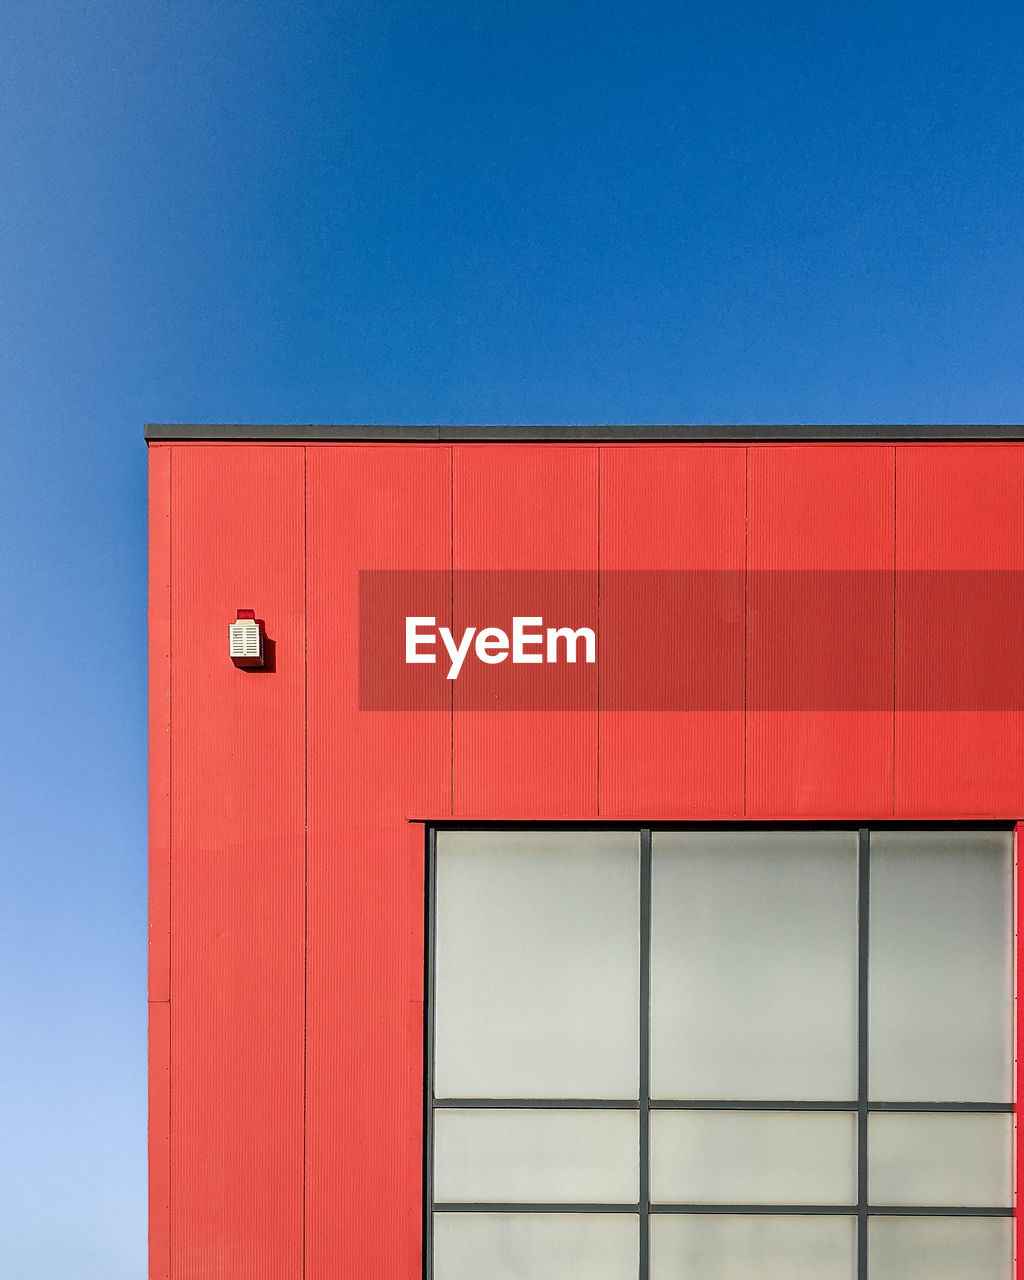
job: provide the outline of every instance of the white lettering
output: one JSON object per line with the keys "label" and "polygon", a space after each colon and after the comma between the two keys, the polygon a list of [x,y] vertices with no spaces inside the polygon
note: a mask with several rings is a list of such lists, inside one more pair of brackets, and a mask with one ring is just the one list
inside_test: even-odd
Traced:
{"label": "white lettering", "polygon": [[452,660],[447,679],[454,680],[458,675],[464,660],[469,650],[475,630],[473,627],[467,628],[459,645],[455,645],[452,632],[448,628],[442,627],[438,631]]}
{"label": "white lettering", "polygon": [[483,628],[478,634],[476,644],[476,655],[482,661],[491,665],[503,662],[508,655],[509,639],[507,633],[498,628]]}
{"label": "white lettering", "polygon": [[437,637],[431,633],[421,635],[418,630],[419,626],[435,625],[435,617],[406,617],[406,663],[436,663],[436,655],[432,653],[418,653],[418,646],[425,644],[434,645]]}
{"label": "white lettering", "polygon": [[525,630],[527,626],[540,627],[544,621],[542,617],[523,617],[513,616],[513,663],[543,663],[543,653],[525,653],[525,645],[542,646],[544,637],[538,632],[532,635]]}
{"label": "white lettering", "polygon": [[501,663],[511,654],[515,664],[559,663],[559,640],[564,641],[564,662],[577,663],[580,643],[584,645],[584,662],[592,664],[596,662],[596,634],[591,628],[543,628],[543,618],[538,616],[513,616],[511,642],[507,631],[497,627],[465,628],[457,644],[452,630],[446,627],[435,628],[436,618],[423,616],[407,616],[405,620],[405,661],[410,664],[437,663],[437,653],[424,651],[435,647],[439,635],[450,658],[448,681],[457,678],[472,647],[480,661],[491,665]]}
{"label": "white lettering", "polygon": [[585,644],[585,663],[592,663],[596,662],[596,636],[592,629],[584,627],[574,631],[570,628],[548,628],[546,633],[547,641],[547,651],[546,655],[548,663],[558,663],[557,642],[559,637],[564,638],[566,643],[566,661],[573,664],[577,661],[577,645],[582,637]]}

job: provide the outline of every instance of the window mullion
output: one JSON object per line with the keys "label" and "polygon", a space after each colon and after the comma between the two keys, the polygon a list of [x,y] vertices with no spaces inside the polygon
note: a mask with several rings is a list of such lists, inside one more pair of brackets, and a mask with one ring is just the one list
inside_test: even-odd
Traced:
{"label": "window mullion", "polygon": [[651,934],[651,889],[652,873],[651,828],[642,828],[640,832],[640,984],[639,1103],[640,1113],[639,1280],[648,1280],[649,1272],[650,1205],[650,1010]]}
{"label": "window mullion", "polygon": [[868,959],[869,937],[870,829],[860,828],[858,842],[858,1058],[857,1083],[858,1090],[857,1177],[858,1202],[857,1217],[857,1280],[867,1280],[868,1272],[868,1083]]}
{"label": "window mullion", "polygon": [[433,1280],[434,1195],[433,1176],[434,1154],[434,1113],[435,1003],[437,866],[437,829],[431,826],[428,830],[426,854],[426,965],[424,1005],[425,1014],[424,1037],[424,1057],[426,1072],[426,1101],[424,1121],[423,1178],[425,1210],[423,1240],[423,1268],[424,1280]]}

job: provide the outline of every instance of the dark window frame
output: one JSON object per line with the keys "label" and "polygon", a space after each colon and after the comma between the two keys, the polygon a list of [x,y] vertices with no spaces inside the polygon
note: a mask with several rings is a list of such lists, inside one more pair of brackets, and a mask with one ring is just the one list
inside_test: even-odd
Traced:
{"label": "dark window frame", "polygon": [[[1013,834],[1015,822],[878,821],[866,824],[847,822],[708,822],[538,821],[496,822],[441,820],[425,824],[424,1091],[423,1142],[423,1276],[433,1280],[433,1218],[435,1213],[590,1213],[638,1215],[639,1222],[639,1280],[649,1280],[650,1218],[657,1214],[748,1214],[794,1216],[819,1215],[856,1218],[856,1280],[868,1280],[868,1221],[872,1216],[1013,1218],[1015,1211],[1011,1207],[875,1206],[868,1202],[868,1119],[871,1113],[1015,1114],[1016,1103],[926,1102],[871,1102],[868,1095],[868,1002],[870,847],[872,833],[895,831],[997,831]],[[652,834],[657,831],[729,832],[786,831],[846,831],[858,834],[857,961],[857,1099],[832,1102],[799,1100],[651,1099],[650,1092]],[[436,1098],[434,1092],[434,990],[436,947],[436,838],[439,831],[629,831],[639,836],[640,884],[640,1079],[638,1099],[536,1099]],[[853,1112],[857,1115],[856,1156],[857,1204],[848,1205],[766,1205],[651,1203],[649,1191],[651,1112],[659,1110],[713,1110]],[[463,1108],[629,1110],[640,1113],[640,1181],[638,1202],[631,1204],[544,1202],[435,1202],[433,1195],[434,1114],[438,1110]]]}

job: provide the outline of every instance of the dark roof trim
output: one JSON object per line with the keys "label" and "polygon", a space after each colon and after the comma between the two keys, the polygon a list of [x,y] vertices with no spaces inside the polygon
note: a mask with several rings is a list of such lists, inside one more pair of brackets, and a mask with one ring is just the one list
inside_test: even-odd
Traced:
{"label": "dark roof trim", "polygon": [[293,441],[470,442],[474,441],[553,442],[597,441],[620,442],[666,441],[714,442],[773,441],[955,441],[1024,440],[1024,425],[831,424],[683,425],[384,425],[146,424],[146,441]]}

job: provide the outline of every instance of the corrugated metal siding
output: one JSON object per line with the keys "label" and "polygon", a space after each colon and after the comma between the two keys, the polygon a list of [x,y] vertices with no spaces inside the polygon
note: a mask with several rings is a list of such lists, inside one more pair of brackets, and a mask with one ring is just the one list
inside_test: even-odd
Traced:
{"label": "corrugated metal siding", "polygon": [[[738,588],[737,610],[738,626],[731,628],[718,610],[707,643],[723,650],[722,659],[741,691],[744,677],[742,572],[745,565],[745,448],[684,446],[603,448],[601,452],[600,535],[602,656],[607,633],[623,634],[627,649],[637,630],[644,627],[650,599],[628,597],[643,592],[643,584],[627,574],[631,571],[694,571],[693,581],[711,591]],[[743,816],[744,716],[741,701],[735,710],[615,710],[603,705],[600,714],[600,811],[602,817],[667,817],[736,818]],[[629,663],[628,651],[614,657],[617,666]]]}
{"label": "corrugated metal siding", "polygon": [[149,1280],[167,1280],[170,1275],[170,1215],[171,1193],[170,1166],[170,1003],[166,1001],[150,1001],[148,1008],[148,1056],[149,1078],[148,1111],[148,1151],[149,1173],[148,1202],[149,1224]]}
{"label": "corrugated metal siding", "polygon": [[[630,569],[866,570],[1024,567],[1024,447],[981,445],[667,445],[177,445],[152,448],[151,1276],[179,1280],[364,1277],[411,1280],[420,1274],[423,986],[423,827],[412,819],[464,816],[500,819],[885,817],[942,817],[1015,816],[1024,811],[1020,712],[896,712],[893,774],[893,711],[598,712],[596,681],[592,709],[553,712],[358,711],[359,569],[582,570],[594,577]],[[755,600],[745,621],[751,646],[727,659],[745,666],[751,707],[776,675],[781,648],[805,639]],[[225,631],[237,607],[255,607],[276,646],[274,672],[242,673],[227,660]],[[878,636],[894,623],[891,610],[866,611],[854,585],[847,600],[840,591],[820,649]],[[480,624],[455,613],[441,592],[438,622]]]}
{"label": "corrugated metal siding", "polygon": [[[1024,570],[1024,447],[1013,445],[935,445],[898,448],[896,479],[897,570]],[[900,817],[1014,816],[1024,813],[1024,715],[1019,711],[914,711],[899,711],[896,717],[895,762],[895,810]],[[940,619],[933,630],[912,627],[905,595],[897,601],[897,636],[900,685],[921,654],[915,653],[910,636],[923,647],[942,642]]]}
{"label": "corrugated metal siding", "polygon": [[[751,446],[748,467],[748,618],[747,817],[884,816],[892,812],[893,481],[894,451],[889,446]],[[887,697],[889,709],[821,709],[843,705],[843,695],[858,695],[862,684]],[[865,674],[858,668],[861,654],[877,653],[885,670]]]}
{"label": "corrugated metal siding", "polygon": [[149,484],[149,824],[149,928],[148,985],[149,1119],[148,1123],[150,1280],[169,1280],[170,1133],[170,879],[171,829],[171,536],[171,448],[155,446],[150,453]]}
{"label": "corrugated metal siding", "polygon": [[[593,574],[583,612],[596,613],[598,554],[598,450],[594,447],[551,446],[535,448],[512,445],[465,445],[453,449],[454,570],[583,570]],[[455,815],[550,819],[597,815],[597,672],[591,672],[592,709],[552,712],[520,710],[512,712],[462,711],[455,716],[453,742]],[[478,614],[458,594],[455,601],[455,631],[482,623]],[[456,591],[465,590],[465,579],[457,579]],[[455,707],[458,712],[460,691],[456,686]]]}
{"label": "corrugated metal siding", "polygon": [[[420,446],[308,448],[309,698],[309,830],[307,1156],[307,1276],[314,1280],[350,1276],[378,1280],[417,1275],[420,1269],[423,996],[424,844],[422,827],[406,821],[410,812],[448,814],[451,794],[451,712],[360,712],[358,698],[358,570],[364,569],[451,570],[451,459],[448,447]],[[450,587],[438,603],[439,625],[450,623]]]}
{"label": "corrugated metal siding", "polygon": [[171,776],[170,763],[171,741],[171,447],[154,447],[150,454],[149,483],[149,590],[148,613],[149,643],[149,852],[149,917],[148,988],[150,1001],[167,1001],[170,995],[170,904]]}
{"label": "corrugated metal siding", "polygon": [[[174,451],[173,595],[174,651],[172,774],[174,785],[171,902],[171,1187],[171,1257],[174,1280],[274,1280],[302,1274],[304,882],[304,505],[303,448],[226,447]],[[239,606],[256,608],[275,647],[276,671],[242,672],[227,660],[227,627]]]}

